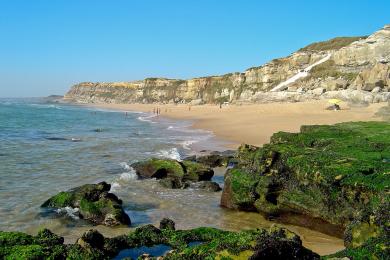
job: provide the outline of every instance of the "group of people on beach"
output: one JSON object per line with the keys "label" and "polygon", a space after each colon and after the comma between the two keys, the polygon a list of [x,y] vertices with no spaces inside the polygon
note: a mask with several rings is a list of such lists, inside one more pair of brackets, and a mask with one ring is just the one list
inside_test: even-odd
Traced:
{"label": "group of people on beach", "polygon": [[158,106],[157,108],[153,108],[153,114],[160,115],[161,114],[161,110]]}

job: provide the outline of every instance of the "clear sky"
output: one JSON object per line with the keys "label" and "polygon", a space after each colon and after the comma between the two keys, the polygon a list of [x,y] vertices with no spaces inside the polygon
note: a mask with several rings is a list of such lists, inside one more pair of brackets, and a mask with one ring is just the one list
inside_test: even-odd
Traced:
{"label": "clear sky", "polygon": [[64,94],[71,85],[83,81],[128,81],[142,79],[146,77],[188,78],[201,76],[222,74],[237,71],[243,71],[247,68],[260,65],[274,58],[285,56],[307,44],[339,36],[350,36],[367,35],[390,23],[390,0],[384,0],[336,0],[319,1],[307,0],[273,1],[247,0],[106,0],[0,0],[0,97],[42,96],[52,94]]}

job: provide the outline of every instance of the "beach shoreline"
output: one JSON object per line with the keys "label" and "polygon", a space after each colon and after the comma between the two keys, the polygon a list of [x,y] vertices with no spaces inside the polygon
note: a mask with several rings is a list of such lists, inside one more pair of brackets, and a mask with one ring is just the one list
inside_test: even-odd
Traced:
{"label": "beach shoreline", "polygon": [[378,109],[388,104],[386,103],[377,103],[366,106],[350,106],[346,103],[341,104],[341,110],[337,111],[330,111],[325,109],[330,104],[325,100],[317,100],[313,101],[292,103],[271,103],[239,105],[232,104],[222,106],[222,108],[218,105],[200,105],[192,106],[184,104],[175,105],[173,104],[102,104],[96,103],[82,104],[83,106],[120,111],[153,113],[159,108],[160,112],[159,116],[174,120],[183,120],[192,122],[191,128],[204,130],[212,132],[216,139],[223,141],[226,149],[234,149],[243,143],[259,146],[268,143],[272,134],[279,131],[294,132],[299,132],[301,125],[332,124],[353,121],[381,121],[381,118],[374,116]]}

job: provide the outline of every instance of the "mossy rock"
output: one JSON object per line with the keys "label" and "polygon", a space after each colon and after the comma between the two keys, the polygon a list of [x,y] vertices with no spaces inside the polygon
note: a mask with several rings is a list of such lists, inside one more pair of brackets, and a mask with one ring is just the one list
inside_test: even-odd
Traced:
{"label": "mossy rock", "polygon": [[[276,216],[281,216],[285,214],[297,214],[329,223],[339,229],[345,229],[352,221],[362,215],[372,215],[381,208],[390,208],[382,203],[389,202],[390,175],[390,124],[385,122],[351,122],[332,125],[302,126],[300,133],[293,133],[279,132],[273,135],[269,144],[259,147],[243,145],[237,151],[236,159],[238,163],[235,168],[227,172],[221,203],[225,207],[242,210],[255,210],[264,214]],[[360,245],[371,236],[361,238]],[[376,233],[370,229],[370,233]]]}
{"label": "mossy rock", "polygon": [[39,231],[37,236],[28,235],[24,233],[18,232],[4,232],[0,231],[0,259],[65,259],[65,254],[66,249],[63,243],[64,239],[54,234],[45,228],[44,230]]}
{"label": "mossy rock", "polygon": [[171,159],[162,159],[152,158],[145,161],[135,163],[130,166],[136,171],[137,175],[141,178],[152,178],[161,179],[169,177],[172,178],[182,179],[184,175],[184,170],[182,166],[178,161]]}
{"label": "mossy rock", "polygon": [[[269,259],[278,255],[286,259],[298,258],[303,259],[317,259],[318,255],[303,247],[300,238],[288,230],[275,226],[268,230],[260,229],[237,232],[225,231],[208,227],[202,227],[189,230],[174,230],[174,221],[167,219],[162,220],[162,226],[168,223],[168,228],[159,229],[152,225],[147,225],[139,227],[128,234],[107,239],[96,230],[89,230],[80,237],[75,244],[64,245],[56,236],[47,230],[35,237],[20,233],[0,232],[0,236],[13,236],[7,241],[14,241],[10,244],[0,244],[0,257],[6,259],[110,259],[116,256],[121,250],[138,247],[164,244],[170,246],[173,250],[163,257],[166,259],[234,259],[249,258],[254,259],[260,254]],[[42,238],[42,234],[46,234],[48,239],[54,239],[49,243],[41,243],[38,237]],[[190,242],[197,242],[190,246]],[[15,236],[21,237],[15,240]],[[17,243],[23,241],[22,245]],[[23,239],[27,236],[28,240]]]}
{"label": "mossy rock", "polygon": [[96,184],[88,184],[78,187],[77,187],[65,192],[61,192],[51,198],[42,204],[42,207],[49,207],[58,208],[67,207],[78,208],[80,217],[96,224],[102,224],[108,226],[113,226],[122,224],[127,225],[131,224],[130,218],[128,216],[124,211],[122,207],[122,201],[115,195],[109,192],[111,185],[104,182]]}
{"label": "mossy rock", "polygon": [[190,161],[183,161],[182,164],[184,166],[185,170],[185,174],[183,178],[184,181],[192,181],[196,182],[201,181],[208,181],[213,177],[214,173],[214,171],[210,168],[202,164]]}
{"label": "mossy rock", "polygon": [[180,162],[176,160],[170,159],[162,159],[152,158],[145,161],[138,162],[131,165],[135,170],[137,174],[140,178],[154,178],[158,179],[160,184],[167,188],[171,188],[176,189],[189,187],[191,182],[210,181],[214,174],[214,172],[211,168],[199,163],[187,160]]}
{"label": "mossy rock", "polygon": [[225,176],[225,183],[224,192],[221,198],[221,205],[225,207],[238,209],[243,210],[254,211],[255,209],[254,203],[258,197],[258,195],[255,191],[257,181],[256,177],[246,172],[239,169],[232,169],[228,170]]}
{"label": "mossy rock", "polygon": [[347,248],[334,254],[325,256],[324,255],[323,259],[346,259],[344,258],[353,259],[373,259],[371,260],[381,259],[385,260],[390,258],[390,240],[389,236],[380,236],[382,237],[371,238],[367,240],[360,246],[353,248]]}

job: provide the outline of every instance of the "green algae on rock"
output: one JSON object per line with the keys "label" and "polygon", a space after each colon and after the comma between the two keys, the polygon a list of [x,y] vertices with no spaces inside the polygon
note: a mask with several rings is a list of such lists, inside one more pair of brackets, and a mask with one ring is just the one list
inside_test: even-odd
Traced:
{"label": "green algae on rock", "polygon": [[[220,205],[234,209],[252,211],[257,211],[272,217],[279,217],[284,220],[283,215],[298,214],[315,221],[325,222],[339,228],[340,233],[347,228],[351,242],[346,242],[347,246],[354,245],[362,245],[368,238],[381,236],[389,225],[389,218],[383,218],[379,221],[381,214],[377,213],[382,209],[389,210],[390,162],[390,124],[385,122],[353,122],[333,125],[313,126],[301,126],[301,133],[290,133],[280,132],[273,135],[269,143],[260,148],[248,145],[243,145],[238,149],[236,157],[238,164],[236,168],[229,170],[225,176],[225,185]],[[359,220],[359,224],[352,221]]]}
{"label": "green algae on rock", "polygon": [[61,192],[49,199],[40,206],[45,207],[60,208],[67,207],[78,208],[80,217],[96,224],[103,224],[107,226],[113,226],[122,224],[126,225],[130,225],[131,221],[127,214],[124,211],[122,207],[122,201],[115,195],[109,192],[111,185],[104,182],[96,184],[88,184],[77,187],[70,190]]}
{"label": "green algae on rock", "polygon": [[162,159],[152,158],[145,161],[138,162],[131,165],[134,169],[140,178],[154,178],[158,179],[161,185],[168,188],[172,188],[176,189],[189,187],[191,183],[200,182],[206,182],[202,185],[198,185],[198,189],[203,187],[207,190],[212,191],[217,191],[221,190],[217,188],[218,184],[213,182],[209,183],[214,174],[214,171],[209,167],[203,164],[187,160],[181,161],[170,159]]}
{"label": "green algae on rock", "polygon": [[[256,259],[260,256],[269,259],[273,257],[281,257],[285,259],[297,258],[302,259],[319,259],[318,255],[303,247],[300,238],[295,234],[285,229],[274,226],[267,230],[261,229],[233,232],[206,227],[197,228],[190,230],[175,230],[171,228],[158,229],[152,225],[145,225],[127,234],[111,238],[105,238],[97,230],[90,230],[84,233],[75,244],[64,245],[63,240],[48,231],[43,232],[37,236],[32,236],[17,232],[0,232],[0,241],[7,241],[0,244],[0,257],[6,259],[109,259],[116,256],[122,250],[144,246],[150,246],[162,244],[169,246],[173,249],[165,255],[163,259],[236,259],[244,256],[251,259]],[[170,223],[175,224],[170,220],[163,220]],[[48,236],[42,240],[42,235]]]}

